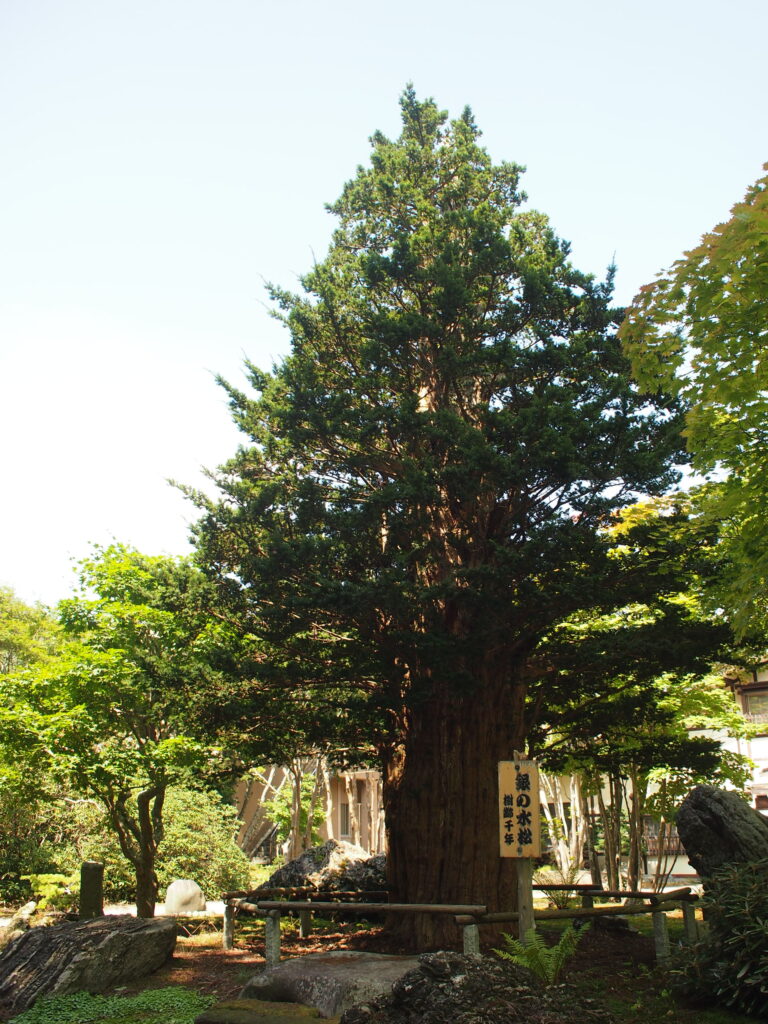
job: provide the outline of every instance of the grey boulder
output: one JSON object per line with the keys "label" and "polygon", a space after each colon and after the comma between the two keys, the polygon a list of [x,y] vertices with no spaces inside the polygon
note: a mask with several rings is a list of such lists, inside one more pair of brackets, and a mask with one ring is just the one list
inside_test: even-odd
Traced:
{"label": "grey boulder", "polygon": [[698,874],[705,878],[722,867],[736,863],[747,863],[768,857],[768,819],[750,806],[738,793],[704,785],[693,788],[681,805],[676,820],[678,833],[691,865]]}
{"label": "grey boulder", "polygon": [[30,928],[0,952],[0,1010],[17,1014],[28,1008],[41,996],[61,995],[83,990],[93,993],[100,993],[111,987],[149,974],[161,967],[172,954],[176,941],[176,923],[168,919],[142,919],[126,915],[104,917],[47,927]]}
{"label": "grey boulder", "polygon": [[335,1017],[356,1004],[367,1003],[391,993],[394,984],[417,965],[418,957],[389,955],[347,951],[333,951],[327,953],[307,955],[287,960],[265,969],[248,982],[241,994],[242,999],[256,998],[265,1000],[301,1003],[316,1008],[322,1017]]}
{"label": "grey boulder", "polygon": [[206,910],[206,902],[202,889],[194,880],[174,880],[167,888],[165,902],[165,913],[171,915],[182,915]]}
{"label": "grey boulder", "polygon": [[325,843],[308,850],[272,874],[262,888],[312,887],[324,890],[351,891],[377,891],[386,889],[386,858],[382,855],[371,856],[360,847],[343,841],[329,840]]}

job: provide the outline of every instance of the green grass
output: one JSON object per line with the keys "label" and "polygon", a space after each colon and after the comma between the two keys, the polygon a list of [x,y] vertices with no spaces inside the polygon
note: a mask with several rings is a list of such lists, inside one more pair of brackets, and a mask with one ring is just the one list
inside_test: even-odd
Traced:
{"label": "green grass", "polygon": [[25,1012],[13,1018],[11,1024],[109,1024],[193,1024],[194,1018],[213,1003],[212,998],[178,986],[145,991],[137,995],[127,997],[94,995],[82,992],[40,1000]]}

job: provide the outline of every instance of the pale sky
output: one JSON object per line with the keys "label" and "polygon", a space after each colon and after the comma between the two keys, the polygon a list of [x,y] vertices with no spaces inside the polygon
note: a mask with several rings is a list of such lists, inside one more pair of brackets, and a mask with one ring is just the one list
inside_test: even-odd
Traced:
{"label": "pale sky", "polygon": [[186,554],[192,509],[165,481],[170,477],[198,485],[200,469],[226,460],[238,443],[215,372],[241,385],[244,355],[265,368],[287,351],[288,338],[266,311],[265,279],[290,287],[325,251],[334,220],[323,210],[369,154],[368,138],[377,128],[394,137],[399,131],[398,97],[408,80],[455,116],[469,103],[493,158],[528,165],[523,182],[532,206],[548,214],[558,234],[572,242],[575,265],[601,275],[616,254],[618,301],[624,302],[725,216],[768,161],[765,67],[767,0],[610,0],[474,0],[394,0],[390,3],[222,0],[0,0],[0,435],[2,442],[0,581],[26,600],[55,604],[73,585],[72,563],[113,538],[150,553]]}

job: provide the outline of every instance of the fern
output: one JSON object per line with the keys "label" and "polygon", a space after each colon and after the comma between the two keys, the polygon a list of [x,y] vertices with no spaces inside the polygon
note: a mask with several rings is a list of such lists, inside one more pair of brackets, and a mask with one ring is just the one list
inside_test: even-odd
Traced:
{"label": "fern", "polygon": [[562,934],[557,944],[551,947],[547,945],[539,933],[532,928],[526,933],[524,943],[507,934],[503,935],[506,948],[493,950],[503,959],[508,960],[527,968],[546,985],[554,984],[560,976],[567,962],[574,953],[578,944],[579,937],[573,927],[569,925]]}

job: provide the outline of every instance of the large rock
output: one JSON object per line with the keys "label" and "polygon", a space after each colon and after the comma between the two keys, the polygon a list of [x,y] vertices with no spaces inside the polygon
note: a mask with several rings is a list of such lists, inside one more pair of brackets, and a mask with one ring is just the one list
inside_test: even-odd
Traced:
{"label": "large rock", "polygon": [[720,868],[733,863],[744,863],[768,858],[768,819],[754,809],[734,791],[726,791],[710,786],[696,786],[684,800],[678,812],[676,824],[680,839],[694,870],[705,879]]}
{"label": "large rock", "polygon": [[191,880],[180,880],[176,879],[167,887],[165,902],[165,913],[169,915],[182,915],[206,911],[206,901],[202,890],[196,882]]}
{"label": "large rock", "polygon": [[476,955],[465,955],[443,951],[420,956],[416,967],[396,982],[390,995],[350,1008],[341,1016],[341,1024],[612,1024],[614,1019],[609,1011],[592,1000],[583,999],[565,984],[543,988],[528,970],[514,964]]}
{"label": "large rock", "polygon": [[47,927],[32,928],[10,943],[0,954],[0,1008],[17,1015],[33,1004],[39,997],[65,994],[82,990],[97,994],[112,986],[142,977],[155,971],[171,956],[176,942],[176,923],[168,919],[141,919],[126,915],[105,917]]}
{"label": "large rock", "polygon": [[217,1004],[204,1011],[195,1018],[194,1024],[305,1024],[309,1021],[317,1022],[320,1016],[316,1009],[295,1003],[275,1002],[264,1002],[260,1000],[236,999]]}
{"label": "large rock", "polygon": [[0,948],[4,947],[10,942],[18,937],[30,928],[31,919],[37,907],[36,901],[30,901],[13,914],[4,926],[0,927]]}
{"label": "large rock", "polygon": [[366,851],[355,845],[343,841],[329,840],[320,846],[308,850],[272,874],[262,887],[309,887],[339,891],[382,891],[386,889],[386,861],[384,855],[370,857]]}
{"label": "large rock", "polygon": [[416,966],[418,958],[347,951],[334,951],[326,953],[307,955],[287,960],[265,969],[249,981],[241,993],[240,999],[258,998],[266,1000],[302,1003],[317,1009],[322,1017],[332,1017],[359,1003],[366,1003],[391,992],[393,984]]}

